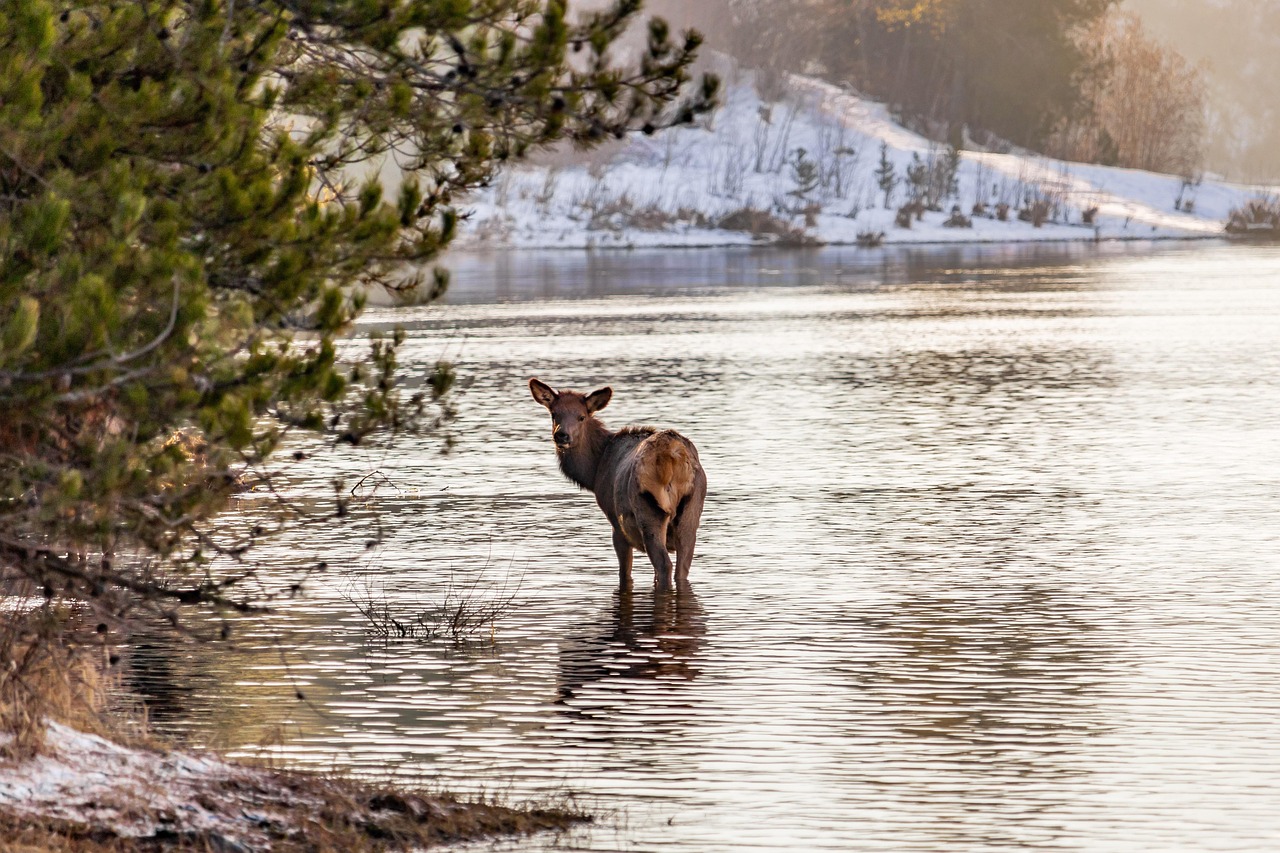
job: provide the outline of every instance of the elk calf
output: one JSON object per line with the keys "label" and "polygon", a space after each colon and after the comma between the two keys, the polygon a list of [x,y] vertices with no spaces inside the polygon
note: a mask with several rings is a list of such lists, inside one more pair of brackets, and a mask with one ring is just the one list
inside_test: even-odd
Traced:
{"label": "elk calf", "polygon": [[694,554],[696,536],[706,494],[706,478],[693,443],[675,431],[645,427],[627,427],[613,433],[594,415],[608,404],[613,391],[607,387],[585,394],[570,390],[558,391],[535,378],[528,381],[533,398],[550,411],[553,424],[552,434],[561,471],[579,486],[592,492],[612,527],[614,547],[619,561],[620,587],[630,588],[633,549],[645,552],[654,566],[656,587],[663,591],[671,589],[673,568],[669,552],[676,552],[675,581],[684,587]]}

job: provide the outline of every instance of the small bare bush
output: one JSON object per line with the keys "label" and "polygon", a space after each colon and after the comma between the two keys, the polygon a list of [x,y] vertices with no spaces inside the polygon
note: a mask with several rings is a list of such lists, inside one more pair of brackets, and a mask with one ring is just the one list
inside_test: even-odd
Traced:
{"label": "small bare bush", "polygon": [[916,200],[907,203],[899,208],[895,216],[895,225],[901,228],[910,229],[912,226],[912,221],[923,221],[923,216],[927,209],[923,200]]}
{"label": "small bare bush", "polygon": [[347,597],[365,619],[371,634],[386,639],[411,639],[425,641],[447,640],[456,644],[465,643],[488,631],[491,640],[498,621],[514,609],[522,578],[513,579],[509,573],[499,581],[490,581],[484,572],[479,572],[470,581],[460,582],[456,574],[452,574],[443,595],[437,603],[424,609],[410,610],[395,596],[389,596],[369,578],[359,589],[353,588]]}
{"label": "small bare bush", "polygon": [[1042,227],[1049,218],[1051,211],[1050,202],[1044,199],[1033,199],[1020,211],[1018,217],[1020,221],[1029,222],[1036,228]]}
{"label": "small bare bush", "polygon": [[1226,231],[1233,236],[1246,237],[1255,239],[1280,240],[1280,198],[1272,196],[1253,199],[1242,207],[1231,211],[1226,226]]}
{"label": "small bare bush", "polygon": [[954,228],[972,228],[973,224],[972,220],[963,214],[958,206],[954,206],[952,210],[949,218],[943,222],[943,227]]}
{"label": "small bare bush", "polygon": [[540,210],[545,213],[554,197],[559,184],[559,169],[555,167],[547,167],[543,183],[537,194],[534,196],[534,200]]}
{"label": "small bare bush", "polygon": [[758,239],[782,245],[814,245],[817,241],[801,229],[768,211],[748,206],[734,211],[721,218],[716,224],[717,228],[729,231],[746,232]]}
{"label": "small bare bush", "polygon": [[778,174],[787,163],[790,152],[789,141],[796,118],[804,106],[800,97],[792,96],[783,103],[761,105],[757,126],[753,135],[753,149],[754,171],[758,173]]}
{"label": "small bare bush", "polygon": [[720,145],[713,156],[713,163],[709,174],[710,190],[713,194],[733,198],[739,197],[745,187],[745,176],[747,168],[747,151],[743,145]]}

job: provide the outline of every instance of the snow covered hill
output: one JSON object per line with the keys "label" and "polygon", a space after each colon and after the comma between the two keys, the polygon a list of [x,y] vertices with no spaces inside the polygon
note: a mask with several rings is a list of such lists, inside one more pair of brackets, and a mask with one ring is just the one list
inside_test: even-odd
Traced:
{"label": "snow covered hill", "polygon": [[[723,106],[705,127],[680,128],[651,137],[638,136],[608,150],[580,154],[571,165],[523,165],[501,174],[490,188],[467,199],[460,207],[471,214],[455,247],[568,248],[750,245],[762,243],[851,244],[883,234],[883,243],[984,242],[1219,237],[1231,209],[1277,188],[1237,185],[1207,178],[1194,185],[1177,176],[1057,161],[1026,152],[961,151],[950,177],[947,148],[899,126],[882,105],[810,78],[791,77],[788,95],[777,103],[762,103],[746,74],[726,90]],[[905,176],[914,167],[920,186],[932,180],[930,209],[907,217],[910,228],[894,222],[910,190]],[[882,148],[898,182],[886,207],[880,183]]]}

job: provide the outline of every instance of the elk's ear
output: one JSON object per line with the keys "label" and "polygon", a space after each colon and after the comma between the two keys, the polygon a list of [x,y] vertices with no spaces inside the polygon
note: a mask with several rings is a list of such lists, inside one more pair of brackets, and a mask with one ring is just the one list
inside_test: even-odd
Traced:
{"label": "elk's ear", "polygon": [[585,404],[589,413],[594,413],[602,409],[607,405],[611,398],[612,392],[610,387],[605,387],[592,392],[585,399]]}
{"label": "elk's ear", "polygon": [[535,401],[547,408],[551,407],[557,394],[555,390],[546,384],[535,378],[531,378],[529,381],[530,390]]}

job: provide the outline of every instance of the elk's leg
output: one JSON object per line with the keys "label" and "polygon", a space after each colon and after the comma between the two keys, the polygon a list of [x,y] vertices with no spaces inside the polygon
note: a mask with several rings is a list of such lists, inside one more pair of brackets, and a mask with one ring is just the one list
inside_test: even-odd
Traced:
{"label": "elk's leg", "polygon": [[621,590],[629,590],[631,586],[631,580],[633,556],[633,548],[619,528],[614,526],[612,539],[619,563],[619,585]]}
{"label": "elk's leg", "polygon": [[674,541],[677,557],[675,579],[679,588],[684,589],[689,585],[688,575],[695,552],[697,534],[702,508],[702,499],[697,495],[687,499],[679,509],[675,520]]}
{"label": "elk's leg", "polygon": [[695,522],[677,534],[676,541],[677,560],[676,562],[675,579],[678,587],[682,589],[689,585],[688,575],[695,552],[697,525]]}
{"label": "elk's leg", "polygon": [[656,589],[663,592],[670,591],[672,587],[672,580],[673,566],[666,545],[665,530],[655,531],[648,526],[644,531],[645,550],[654,568]]}

